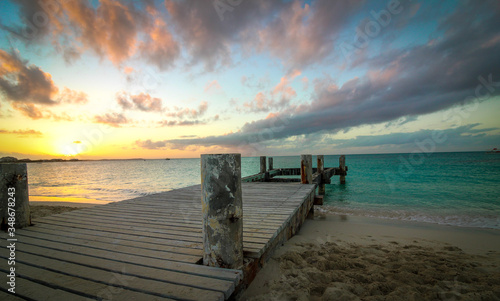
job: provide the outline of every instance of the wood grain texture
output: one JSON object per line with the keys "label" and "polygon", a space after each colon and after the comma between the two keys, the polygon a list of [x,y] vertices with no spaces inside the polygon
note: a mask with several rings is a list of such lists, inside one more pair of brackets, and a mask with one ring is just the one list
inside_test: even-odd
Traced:
{"label": "wood grain texture", "polygon": [[[17,285],[16,296],[6,293],[6,284],[1,282],[0,299],[5,300],[83,300],[104,298],[120,300],[164,300],[181,299],[204,300],[224,300],[230,297],[241,282],[243,275],[241,270],[215,268],[197,264],[202,257],[203,240],[202,233],[201,188],[199,184],[188,187],[104,205],[41,218],[33,221],[35,225],[17,231],[16,258]],[[243,253],[245,258],[259,260],[269,257],[274,249],[297,232],[314,200],[314,186],[295,183],[249,182],[242,184],[243,214]],[[0,252],[0,272],[6,272],[8,253],[5,247]],[[6,233],[1,233],[0,238],[6,240]]]}

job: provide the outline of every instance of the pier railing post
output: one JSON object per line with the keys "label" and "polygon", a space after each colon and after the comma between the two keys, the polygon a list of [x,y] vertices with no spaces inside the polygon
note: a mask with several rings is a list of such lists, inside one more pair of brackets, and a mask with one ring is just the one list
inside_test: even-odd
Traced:
{"label": "pier railing post", "polygon": [[321,180],[318,185],[318,194],[320,195],[324,195],[325,193],[325,181],[323,171],[324,173],[324,155],[317,155],[317,171],[320,175],[321,173]]}
{"label": "pier railing post", "polygon": [[243,217],[242,202],[241,179],[241,154],[208,154],[206,155],[201,155],[201,196],[203,220],[203,264],[209,266],[235,269],[240,269],[243,265]]}
{"label": "pier railing post", "polygon": [[274,158],[270,157],[268,159],[268,163],[269,167],[268,165],[269,170],[273,170],[274,169],[273,166],[273,159]]}
{"label": "pier railing post", "polygon": [[312,184],[312,155],[308,154],[302,154],[301,157],[301,183],[304,184]]}
{"label": "pier railing post", "polygon": [[28,178],[27,173],[27,167],[26,163],[0,163],[0,215],[1,227],[2,229],[15,228],[22,228],[31,225],[31,217],[29,203]]}
{"label": "pier railing post", "polygon": [[260,173],[265,173],[266,171],[266,156],[261,156],[260,159]]}
{"label": "pier railing post", "polygon": [[340,184],[345,184],[345,176],[346,172],[345,163],[345,155],[341,155],[339,159],[339,166],[341,174],[340,175]]}

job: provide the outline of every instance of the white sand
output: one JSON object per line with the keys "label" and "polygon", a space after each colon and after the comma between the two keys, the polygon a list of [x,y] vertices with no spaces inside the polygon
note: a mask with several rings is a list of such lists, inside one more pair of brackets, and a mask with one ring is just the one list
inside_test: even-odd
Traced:
{"label": "white sand", "polygon": [[333,216],[329,215],[306,221],[299,233],[278,250],[271,259],[258,274],[256,278],[240,299],[245,300],[500,300],[500,230],[466,228],[352,216]]}

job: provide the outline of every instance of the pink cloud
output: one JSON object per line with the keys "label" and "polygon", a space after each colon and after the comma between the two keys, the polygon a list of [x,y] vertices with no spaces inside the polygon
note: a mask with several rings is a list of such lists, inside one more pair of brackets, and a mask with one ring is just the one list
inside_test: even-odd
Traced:
{"label": "pink cloud", "polygon": [[94,116],[94,120],[97,124],[98,123],[106,124],[113,127],[120,127],[124,124],[131,123],[131,120],[127,119],[123,114],[119,113],[107,113],[103,115],[98,115]]}
{"label": "pink cloud", "polygon": [[[94,7],[90,1],[69,0],[52,2],[57,9],[50,13],[50,22],[38,31],[35,38],[39,40],[46,38],[53,44],[56,50],[62,52],[66,61],[71,61],[80,57],[83,52],[90,51],[96,54],[100,57],[108,59],[117,66],[138,53],[147,61],[163,69],[171,65],[180,52],[179,47],[163,20],[165,17],[160,14],[152,2],[145,3],[111,0],[102,0]],[[41,5],[41,1],[20,1],[21,18],[32,20],[37,12],[45,11]]]}
{"label": "pink cloud", "polygon": [[222,87],[220,85],[217,80],[213,80],[206,84],[204,91],[206,92],[219,93],[222,91]]}
{"label": "pink cloud", "polygon": [[144,93],[133,95],[129,93],[123,91],[116,94],[116,99],[118,104],[125,110],[129,110],[133,109],[146,112],[162,112],[164,108],[163,107],[161,98],[152,97],[150,94]]}
{"label": "pink cloud", "polygon": [[167,24],[163,21],[162,17],[154,7],[148,6],[147,10],[154,19],[154,23],[147,28],[147,37],[146,42],[141,42],[140,47],[141,55],[149,62],[157,66],[163,70],[173,65],[175,60],[180,54],[180,46],[174,39],[168,28]]}
{"label": "pink cloud", "polygon": [[166,114],[166,116],[171,117],[175,117],[181,119],[185,117],[192,118],[196,118],[204,115],[208,108],[208,104],[206,101],[202,101],[198,107],[198,109],[181,108],[175,107],[174,110],[176,112],[171,112]]}

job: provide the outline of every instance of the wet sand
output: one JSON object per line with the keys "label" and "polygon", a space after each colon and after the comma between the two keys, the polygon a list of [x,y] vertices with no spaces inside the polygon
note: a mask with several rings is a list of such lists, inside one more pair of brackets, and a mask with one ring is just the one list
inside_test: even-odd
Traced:
{"label": "wet sand", "polygon": [[239,300],[500,300],[500,231],[489,229],[463,228],[425,223],[408,222],[351,216],[324,215],[305,222],[299,233],[277,250],[273,257],[258,274],[255,280]]}
{"label": "wet sand", "polygon": [[[80,209],[85,208],[92,207],[100,205],[100,203],[91,203],[92,200],[80,198],[69,198],[43,197],[30,197],[30,206],[31,218],[34,219],[38,218]],[[85,202],[76,202],[82,200]],[[100,202],[96,200],[94,201]]]}

